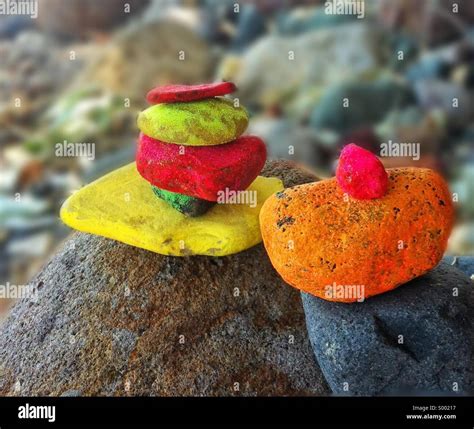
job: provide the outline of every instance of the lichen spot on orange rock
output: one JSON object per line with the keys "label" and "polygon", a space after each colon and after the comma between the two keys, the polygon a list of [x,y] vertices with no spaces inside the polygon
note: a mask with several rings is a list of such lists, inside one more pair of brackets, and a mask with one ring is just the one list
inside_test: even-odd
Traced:
{"label": "lichen spot on orange rock", "polygon": [[270,197],[263,206],[260,215],[261,230],[264,243],[272,264],[287,283],[301,290],[331,301],[354,302],[389,291],[428,271],[437,265],[444,253],[453,223],[453,206],[448,186],[441,176],[430,169],[408,168],[388,169],[388,190],[382,198],[366,200],[355,199],[347,195],[338,185],[336,178],[289,188]]}

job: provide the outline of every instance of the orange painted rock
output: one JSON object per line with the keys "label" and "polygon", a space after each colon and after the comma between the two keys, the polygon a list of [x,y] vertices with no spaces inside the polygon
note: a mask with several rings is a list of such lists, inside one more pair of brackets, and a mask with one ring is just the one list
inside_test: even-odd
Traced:
{"label": "orange painted rock", "polygon": [[335,178],[289,188],[270,197],[263,206],[260,215],[261,230],[265,247],[273,265],[286,282],[297,288],[327,300],[347,302],[361,301],[368,297],[389,291],[428,271],[437,265],[444,253],[453,222],[453,207],[450,193],[444,180],[435,172],[428,169],[401,168],[387,170],[389,177],[388,191],[382,198],[370,200],[359,200],[351,198],[339,187]]}

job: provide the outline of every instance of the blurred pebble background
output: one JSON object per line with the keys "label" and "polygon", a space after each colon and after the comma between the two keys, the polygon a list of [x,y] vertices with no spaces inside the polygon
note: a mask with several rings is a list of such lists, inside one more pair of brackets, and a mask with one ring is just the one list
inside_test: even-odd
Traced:
{"label": "blurred pebble background", "polygon": [[[352,141],[379,154],[382,142],[414,142],[420,145],[420,157],[384,157],[386,167],[410,165],[438,169],[450,182],[452,192],[458,195],[457,225],[450,240],[449,254],[474,254],[474,5],[471,0],[365,0],[364,16],[325,14],[325,1],[271,0],[238,1],[214,0],[39,0],[39,19],[22,16],[0,16],[0,284],[26,285],[70,231],[58,219],[59,206],[75,189],[134,159],[137,111],[146,108],[145,93],[154,86],[169,83],[199,83],[222,79],[234,81],[240,89],[235,95],[251,112],[250,132],[264,137],[271,158],[286,158],[302,164],[324,177],[332,175],[340,148]],[[65,141],[94,143],[95,158],[55,156],[55,145]],[[12,302],[0,298],[0,321]],[[350,108],[344,108],[340,100],[350,98]]]}

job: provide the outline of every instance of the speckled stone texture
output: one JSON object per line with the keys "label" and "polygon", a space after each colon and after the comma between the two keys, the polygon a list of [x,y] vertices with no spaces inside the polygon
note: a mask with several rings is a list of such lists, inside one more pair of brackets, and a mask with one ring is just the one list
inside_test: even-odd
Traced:
{"label": "speckled stone texture", "polygon": [[370,298],[364,302],[351,304],[329,302],[308,294],[302,293],[309,335],[318,361],[333,392],[342,395],[461,395],[474,394],[474,290],[472,281],[462,272],[443,262],[429,273],[412,281],[393,291]]}
{"label": "speckled stone texture", "polygon": [[[262,245],[232,256],[219,258],[205,257],[174,258],[158,255],[107,239],[76,232],[31,284],[39,288],[38,302],[20,301],[0,330],[0,395],[7,395],[255,395],[327,395],[329,391],[315,360],[306,331],[302,305],[298,291],[284,284],[272,267]],[[289,186],[315,180],[314,176],[292,167],[288,162],[268,164],[262,173],[268,176],[277,175]]]}
{"label": "speckled stone texture", "polygon": [[136,167],[142,177],[156,187],[169,191],[211,201],[218,201],[220,193],[226,189],[238,191],[247,189],[259,174],[264,166],[267,154],[265,144],[258,136],[242,136],[232,142],[220,145],[196,147],[188,147],[161,142],[140,133],[137,147],[136,160]]}
{"label": "speckled stone texture", "polygon": [[222,144],[235,140],[247,129],[249,118],[248,113],[242,106],[236,107],[230,99],[224,98],[213,98],[204,100],[182,103],[175,103],[155,104],[140,113],[137,120],[138,127],[143,134],[164,142],[181,145],[198,146],[206,146]]}
{"label": "speckled stone texture", "polygon": [[360,296],[351,294],[349,287],[346,293],[333,293],[330,287],[334,285],[344,292],[347,286],[362,286],[365,298],[389,291],[427,272],[438,264],[444,254],[453,223],[454,209],[449,189],[443,178],[433,170],[417,168],[387,169],[389,177],[389,191],[383,198],[368,200],[357,200],[346,196],[334,178],[294,187],[272,195],[265,201],[260,212],[260,226],[265,247],[273,265],[288,284],[324,299],[335,301],[355,302]]}

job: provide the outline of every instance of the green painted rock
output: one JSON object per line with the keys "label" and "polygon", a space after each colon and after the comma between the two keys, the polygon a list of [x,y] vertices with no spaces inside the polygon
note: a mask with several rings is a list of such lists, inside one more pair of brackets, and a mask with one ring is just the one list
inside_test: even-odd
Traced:
{"label": "green painted rock", "polygon": [[196,217],[206,213],[215,203],[213,202],[186,195],[165,190],[152,186],[153,191],[157,197],[167,202],[173,208],[187,216]]}
{"label": "green painted rock", "polygon": [[198,101],[178,103],[167,103],[154,105],[140,113],[137,121],[139,129],[147,136],[169,143],[193,146],[205,146],[223,144],[236,139],[247,129],[249,119],[247,111],[241,107],[234,107],[233,101],[223,98],[215,98]]}

